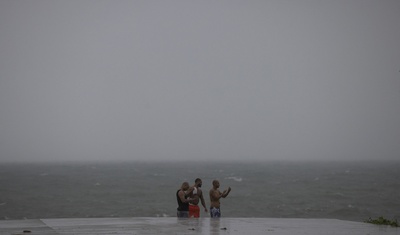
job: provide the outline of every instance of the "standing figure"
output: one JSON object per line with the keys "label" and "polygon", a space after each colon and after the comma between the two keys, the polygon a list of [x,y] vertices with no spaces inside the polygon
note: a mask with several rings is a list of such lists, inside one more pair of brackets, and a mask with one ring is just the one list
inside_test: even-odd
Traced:
{"label": "standing figure", "polygon": [[213,187],[209,192],[211,204],[210,207],[210,216],[213,218],[217,218],[221,217],[220,204],[220,198],[224,198],[227,197],[231,190],[230,186],[229,188],[221,193],[219,190],[219,188],[220,184],[218,180],[213,180],[212,185],[213,183]]}
{"label": "standing figure", "polygon": [[192,193],[193,190],[194,189],[189,187],[189,183],[187,182],[183,182],[180,189],[176,192],[176,195],[178,204],[177,213],[177,217],[182,218],[188,218],[189,216],[189,202],[191,202],[193,200],[189,198],[189,194]]}
{"label": "standing figure", "polygon": [[195,181],[195,185],[193,186],[193,190],[190,196],[193,200],[189,203],[189,217],[199,218],[200,216],[200,209],[198,205],[199,201],[201,201],[201,203],[205,210],[205,212],[208,212],[203,195],[201,188],[202,184],[202,180],[199,178],[198,177]]}

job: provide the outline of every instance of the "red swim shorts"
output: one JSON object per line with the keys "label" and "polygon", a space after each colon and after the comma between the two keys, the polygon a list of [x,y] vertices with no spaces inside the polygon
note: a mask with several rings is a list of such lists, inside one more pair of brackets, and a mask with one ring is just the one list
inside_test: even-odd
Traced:
{"label": "red swim shorts", "polygon": [[200,209],[198,205],[191,205],[190,203],[189,208],[189,218],[195,217],[193,218],[199,218],[200,216]]}

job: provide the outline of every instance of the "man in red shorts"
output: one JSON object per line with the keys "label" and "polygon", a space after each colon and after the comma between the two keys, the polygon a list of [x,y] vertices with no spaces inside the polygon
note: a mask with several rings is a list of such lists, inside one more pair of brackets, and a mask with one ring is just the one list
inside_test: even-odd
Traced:
{"label": "man in red shorts", "polygon": [[192,199],[192,200],[189,204],[189,218],[193,217],[195,218],[199,218],[200,216],[200,209],[198,205],[199,201],[201,201],[201,203],[204,208],[206,213],[208,212],[203,195],[202,190],[200,189],[202,185],[202,180],[199,178],[198,177],[195,181],[195,185],[193,186],[193,190],[190,195],[190,196]]}

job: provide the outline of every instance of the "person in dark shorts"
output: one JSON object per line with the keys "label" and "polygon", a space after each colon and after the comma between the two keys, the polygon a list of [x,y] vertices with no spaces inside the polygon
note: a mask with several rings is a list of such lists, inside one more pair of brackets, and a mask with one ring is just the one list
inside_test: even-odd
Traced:
{"label": "person in dark shorts", "polygon": [[187,182],[183,182],[180,189],[176,192],[176,195],[178,204],[177,213],[177,217],[182,218],[188,218],[189,216],[189,202],[193,201],[193,199],[189,198],[189,194],[192,193],[192,192],[194,188],[193,187],[189,187],[189,183]]}

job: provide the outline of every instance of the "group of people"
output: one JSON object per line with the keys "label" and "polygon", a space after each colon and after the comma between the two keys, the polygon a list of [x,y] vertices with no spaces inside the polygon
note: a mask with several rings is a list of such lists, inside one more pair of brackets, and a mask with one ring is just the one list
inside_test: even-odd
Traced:
{"label": "group of people", "polygon": [[[192,218],[190,217],[199,218],[200,216],[200,209],[198,205],[200,201],[206,213],[208,212],[201,188],[202,184],[202,180],[200,178],[196,178],[194,186],[190,186],[188,182],[183,182],[180,189],[176,193],[177,200],[178,204],[177,212],[177,216],[181,218]],[[210,201],[210,216],[213,218],[217,218],[221,217],[220,204],[220,199],[227,197],[231,190],[231,188],[229,187],[221,193],[219,190],[220,184],[218,180],[213,180],[212,184],[213,188],[209,191]]]}

